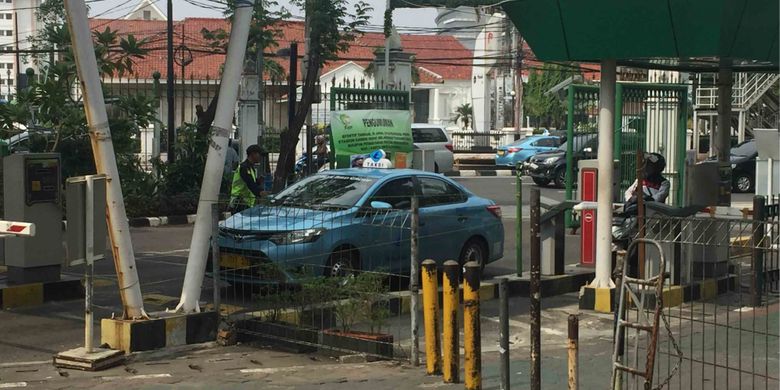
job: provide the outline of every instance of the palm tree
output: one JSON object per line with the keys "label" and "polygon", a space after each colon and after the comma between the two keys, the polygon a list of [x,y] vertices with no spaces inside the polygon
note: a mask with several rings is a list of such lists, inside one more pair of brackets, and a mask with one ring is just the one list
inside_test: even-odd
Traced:
{"label": "palm tree", "polygon": [[455,117],[451,120],[456,124],[460,119],[463,123],[463,129],[467,129],[469,126],[473,118],[473,110],[471,104],[466,103],[457,107],[454,113]]}

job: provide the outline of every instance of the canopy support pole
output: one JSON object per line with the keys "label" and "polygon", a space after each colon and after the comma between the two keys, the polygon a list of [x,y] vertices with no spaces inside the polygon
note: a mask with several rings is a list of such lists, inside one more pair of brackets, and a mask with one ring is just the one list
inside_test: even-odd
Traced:
{"label": "canopy support pole", "polygon": [[596,271],[595,278],[589,286],[595,288],[612,288],[616,287],[611,279],[612,227],[613,183],[613,150],[615,98],[616,92],[616,60],[602,60],[601,67],[601,75],[599,103],[598,182],[597,215]]}

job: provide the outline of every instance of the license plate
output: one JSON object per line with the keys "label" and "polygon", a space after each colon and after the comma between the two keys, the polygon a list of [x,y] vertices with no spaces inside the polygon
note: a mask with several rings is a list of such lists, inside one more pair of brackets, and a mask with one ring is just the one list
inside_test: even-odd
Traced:
{"label": "license plate", "polygon": [[534,163],[529,163],[528,167],[533,170],[538,168],[538,165]]}
{"label": "license plate", "polygon": [[498,150],[497,153],[498,156],[504,156],[506,152],[503,150]]}
{"label": "license plate", "polygon": [[220,257],[220,267],[227,268],[232,268],[236,269],[245,268],[249,268],[251,264],[249,260],[244,256],[236,254],[222,254]]}

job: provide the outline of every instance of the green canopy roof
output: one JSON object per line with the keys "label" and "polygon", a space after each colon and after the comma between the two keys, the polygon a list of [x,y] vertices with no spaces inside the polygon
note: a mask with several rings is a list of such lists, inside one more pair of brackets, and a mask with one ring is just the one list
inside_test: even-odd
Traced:
{"label": "green canopy roof", "polygon": [[603,59],[615,59],[624,64],[657,68],[702,71],[716,71],[720,57],[732,59],[735,70],[776,70],[780,61],[778,47],[780,1],[776,0],[515,0],[503,3],[503,8],[531,47],[537,58],[546,61],[566,61],[597,62]]}

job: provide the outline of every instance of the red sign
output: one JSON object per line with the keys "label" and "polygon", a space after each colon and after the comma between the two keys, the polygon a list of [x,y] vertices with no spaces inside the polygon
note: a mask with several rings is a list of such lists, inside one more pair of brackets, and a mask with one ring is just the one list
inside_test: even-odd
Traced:
{"label": "red sign", "polygon": [[[596,224],[595,222],[596,210],[585,210],[582,212],[581,233],[581,257],[580,264],[584,266],[595,266],[596,248]],[[597,201],[598,176],[597,169],[591,168],[585,168],[580,171],[580,185],[582,186],[581,197],[581,201]]]}

